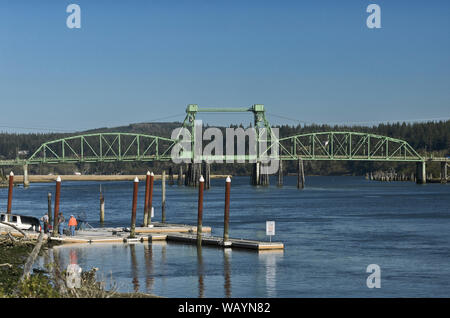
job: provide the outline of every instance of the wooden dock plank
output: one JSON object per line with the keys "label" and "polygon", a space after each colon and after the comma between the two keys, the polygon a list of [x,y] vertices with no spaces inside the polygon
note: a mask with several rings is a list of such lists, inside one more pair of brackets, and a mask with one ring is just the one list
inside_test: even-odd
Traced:
{"label": "wooden dock plank", "polygon": [[[219,237],[209,236],[202,236],[202,245],[212,245],[221,247],[242,248],[256,250],[280,250],[284,249],[284,244],[279,242],[266,242],[247,240],[229,239],[230,244],[224,243],[223,238]],[[181,233],[168,233],[167,236],[167,240],[170,241],[183,242],[193,244],[197,244],[197,239],[196,235]]]}
{"label": "wooden dock plank", "polygon": [[[117,227],[97,228],[77,231],[75,236],[49,237],[44,238],[54,241],[58,241],[64,244],[71,244],[82,243],[86,244],[105,243],[135,243],[147,241],[152,242],[159,242],[166,241],[179,242],[197,245],[196,226],[181,224],[165,224],[154,222],[154,226],[149,228],[139,227],[136,228],[136,238],[130,240],[128,237],[130,233],[129,229]],[[282,251],[284,248],[284,244],[280,242],[265,242],[253,240],[235,239],[231,238],[225,242],[222,237],[208,235],[211,231],[211,227],[203,227],[203,231],[208,233],[202,236],[202,245],[209,245],[224,248],[228,247],[235,248],[249,249],[259,251]],[[29,235],[37,237],[38,233],[36,232]]]}

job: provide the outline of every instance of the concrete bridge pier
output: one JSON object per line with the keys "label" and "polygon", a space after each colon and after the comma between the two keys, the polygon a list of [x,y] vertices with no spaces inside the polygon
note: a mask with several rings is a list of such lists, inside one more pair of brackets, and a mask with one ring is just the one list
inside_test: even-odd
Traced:
{"label": "concrete bridge pier", "polygon": [[278,178],[277,186],[280,187],[284,186],[283,185],[283,165],[282,160],[279,160]]}
{"label": "concrete bridge pier", "polygon": [[441,183],[445,184],[446,182],[447,184],[448,173],[447,162],[441,162]]}
{"label": "concrete bridge pier", "polygon": [[25,187],[29,187],[29,182],[30,184],[29,180],[28,171],[28,166],[29,165],[25,164],[23,166],[23,186]]}
{"label": "concrete bridge pier", "polygon": [[304,189],[305,185],[305,181],[304,168],[303,161],[302,159],[298,159],[297,162],[297,188],[300,189]]}
{"label": "concrete bridge pier", "polygon": [[260,165],[260,177],[259,184],[264,186],[268,186],[270,182],[268,171],[268,167],[266,166]]}
{"label": "concrete bridge pier", "polygon": [[260,173],[261,163],[259,162],[257,162],[252,164],[253,165],[251,177],[251,184],[255,186],[260,185]]}
{"label": "concrete bridge pier", "polygon": [[426,162],[424,161],[420,162],[417,162],[416,171],[416,183],[419,184],[425,184],[426,182]]}

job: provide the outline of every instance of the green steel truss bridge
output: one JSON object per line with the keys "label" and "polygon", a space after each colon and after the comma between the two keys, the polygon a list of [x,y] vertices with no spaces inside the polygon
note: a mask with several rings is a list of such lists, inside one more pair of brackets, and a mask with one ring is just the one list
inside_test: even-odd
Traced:
{"label": "green steel truss bridge", "polygon": [[[339,160],[401,162],[425,162],[427,159],[419,154],[405,141],[389,137],[366,133],[337,131],[302,134],[285,137],[279,137],[275,135],[265,116],[264,106],[256,104],[248,108],[201,108],[191,103],[186,110],[186,117],[183,123],[183,127],[189,129],[192,146],[195,146],[195,134],[194,123],[198,112],[252,112],[254,116],[254,128],[256,129],[257,141],[267,141],[269,145],[263,154],[271,158],[277,157],[281,160]],[[55,164],[84,162],[88,163],[103,162],[138,161],[144,162],[153,161],[170,161],[172,149],[181,141],[178,137],[174,139],[157,136],[134,133],[109,132],[105,133],[83,134],[45,142],[26,159],[4,160],[0,161],[0,166],[8,166],[42,164]],[[229,156],[223,155],[207,157],[198,154],[195,158],[197,161],[210,160],[235,160],[258,161],[259,157],[254,155],[236,156]],[[274,145],[278,147],[278,156],[274,155]],[[439,158],[447,162],[447,158]],[[194,159],[193,151],[190,156]]]}

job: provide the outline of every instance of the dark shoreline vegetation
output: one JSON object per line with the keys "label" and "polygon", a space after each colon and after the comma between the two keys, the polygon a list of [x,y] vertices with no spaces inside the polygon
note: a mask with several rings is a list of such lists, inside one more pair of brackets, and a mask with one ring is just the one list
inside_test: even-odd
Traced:
{"label": "dark shoreline vegetation", "polygon": [[[141,293],[125,293],[117,292],[114,287],[109,290],[105,289],[102,283],[96,280],[96,270],[92,269],[87,271],[83,271],[81,277],[81,287],[73,289],[68,288],[65,282],[65,271],[61,269],[53,263],[48,265],[44,270],[35,268],[29,278],[20,283],[20,278],[23,272],[23,267],[35,244],[33,240],[29,240],[3,235],[0,238],[0,298],[7,298],[11,297],[16,298],[154,298],[159,296]],[[40,254],[47,253],[47,250],[53,246],[47,242],[41,249]]]}
{"label": "dark shoreline vegetation", "polygon": [[[280,136],[285,137],[305,133],[327,131],[350,131],[370,133],[406,140],[419,154],[440,157],[450,154],[450,120],[421,123],[404,123],[380,124],[376,126],[335,126],[323,125],[291,126],[287,125],[277,126],[280,130]],[[172,130],[181,126],[181,122],[173,122],[169,123],[141,123],[112,128],[101,128],[87,131],[70,133],[29,133],[25,134],[7,133],[0,133],[0,159],[13,159],[17,157],[17,150],[23,150],[29,151],[28,157],[44,142],[60,138],[87,133],[112,132],[119,132],[140,133],[165,137],[170,137]],[[72,174],[76,171],[86,174],[143,174],[148,168],[158,173],[170,167],[172,163],[154,162],[115,162],[111,163],[87,163],[47,165],[31,165],[28,173],[41,175],[50,174]],[[410,174],[415,171],[415,164],[392,162],[387,163],[379,162],[345,161],[305,161],[305,174],[310,175],[363,175],[369,172],[378,171],[394,171],[398,173]],[[211,174],[251,175],[251,164],[211,164]],[[435,175],[439,175],[439,163],[427,165],[427,171]],[[285,162],[284,167],[287,173],[294,173],[296,169],[294,162]],[[21,167],[11,167],[15,174],[23,174]],[[245,127],[241,125],[230,125],[230,127]]]}

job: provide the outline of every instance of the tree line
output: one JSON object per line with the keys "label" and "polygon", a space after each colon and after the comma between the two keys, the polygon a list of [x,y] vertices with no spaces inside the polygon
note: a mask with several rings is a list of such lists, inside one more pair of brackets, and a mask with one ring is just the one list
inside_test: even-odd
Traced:
{"label": "tree line", "polygon": [[[384,123],[372,126],[319,125],[315,124],[307,125],[284,125],[278,126],[281,137],[317,132],[330,131],[350,131],[377,134],[407,141],[420,155],[446,156],[450,154],[450,120],[418,123]],[[27,158],[43,143],[48,141],[80,134],[107,132],[119,132],[140,133],[170,138],[171,132],[182,125],[179,121],[168,123],[140,123],[111,128],[102,128],[86,131],[70,133],[0,133],[0,160],[6,159]],[[47,165],[33,165],[29,167],[31,174],[72,174],[77,171],[86,174],[143,174],[148,168],[157,172],[163,169],[169,169],[172,163],[152,162],[115,162],[111,163],[86,163]],[[415,165],[411,163],[393,163],[346,161],[305,161],[305,173],[311,175],[362,175],[368,172],[378,170],[394,170],[400,173],[410,173],[415,171]],[[211,164],[212,173],[222,174],[245,175],[250,174],[251,164]],[[292,173],[296,171],[295,162],[287,162],[283,165],[287,173]],[[439,175],[439,167],[431,165],[427,168],[435,175]],[[15,167],[15,173],[22,174],[21,167]]]}

